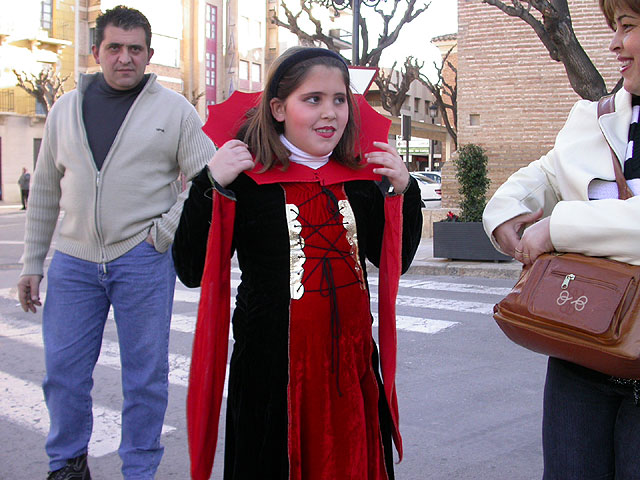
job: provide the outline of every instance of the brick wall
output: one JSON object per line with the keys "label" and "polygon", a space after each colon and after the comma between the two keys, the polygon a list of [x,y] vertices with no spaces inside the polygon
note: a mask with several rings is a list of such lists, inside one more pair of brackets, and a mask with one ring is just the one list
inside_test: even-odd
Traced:
{"label": "brick wall", "polygon": [[[458,36],[458,141],[460,146],[469,143],[479,144],[487,150],[489,161],[488,169],[491,180],[489,196],[517,169],[538,158],[552,147],[556,134],[564,123],[571,107],[579,98],[570,87],[563,65],[552,60],[533,30],[520,19],[511,17],[494,7],[477,0],[458,0],[459,29]],[[608,47],[612,34],[599,10],[597,0],[568,0],[576,35],[611,89],[619,78],[618,65]],[[457,206],[459,201],[452,162],[443,168],[443,207]],[[478,125],[470,126],[471,114],[480,116]]]}

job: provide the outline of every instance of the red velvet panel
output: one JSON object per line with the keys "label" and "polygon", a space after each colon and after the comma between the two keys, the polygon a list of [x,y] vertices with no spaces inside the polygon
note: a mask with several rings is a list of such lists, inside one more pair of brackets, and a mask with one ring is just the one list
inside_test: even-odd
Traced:
{"label": "red velvet panel", "polygon": [[209,480],[212,468],[218,434],[218,425],[226,371],[230,317],[230,274],[231,252],[236,203],[215,191],[213,198],[213,210],[207,246],[207,255],[204,269],[196,329],[194,339],[187,402],[187,421],[190,457],[191,457],[191,478],[195,480]]}

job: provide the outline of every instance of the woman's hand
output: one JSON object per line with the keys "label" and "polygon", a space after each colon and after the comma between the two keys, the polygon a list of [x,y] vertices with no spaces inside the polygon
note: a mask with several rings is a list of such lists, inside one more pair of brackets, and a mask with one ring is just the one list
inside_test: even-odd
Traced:
{"label": "woman's hand", "polygon": [[254,160],[245,143],[239,140],[235,139],[227,142],[217,150],[209,162],[208,167],[214,180],[221,186],[225,188],[236,179],[241,172],[253,168],[255,164]]}
{"label": "woman's hand", "polygon": [[377,174],[383,175],[388,178],[396,193],[402,193],[408,186],[410,179],[409,173],[404,162],[394,147],[386,143],[380,142],[373,142],[374,146],[383,150],[366,153],[365,157],[368,163],[380,165],[382,168],[374,168],[373,172]]}
{"label": "woman's hand", "polygon": [[515,248],[515,258],[525,265],[531,265],[541,254],[553,251],[554,247],[551,241],[550,234],[550,217],[547,217],[531,225],[524,233],[519,243]]}
{"label": "woman's hand", "polygon": [[[550,238],[550,216],[540,220],[543,213],[542,209],[535,212],[520,215],[505,222],[495,229],[493,235],[503,251],[522,263],[526,265],[532,264],[539,255],[555,250]],[[521,239],[519,233],[528,226]]]}
{"label": "woman's hand", "polygon": [[515,258],[516,256],[516,249],[521,240],[521,232],[527,227],[539,220],[542,216],[544,210],[540,209],[538,211],[519,215],[501,224],[494,230],[493,234],[502,251]]}

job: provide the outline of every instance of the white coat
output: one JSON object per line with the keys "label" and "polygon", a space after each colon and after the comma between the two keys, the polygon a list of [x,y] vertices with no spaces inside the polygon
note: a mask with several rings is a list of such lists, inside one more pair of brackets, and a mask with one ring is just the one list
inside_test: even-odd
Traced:
{"label": "white coat", "polygon": [[602,256],[640,266],[640,195],[627,200],[609,199],[589,201],[587,191],[592,179],[615,180],[609,145],[610,144],[622,165],[625,159],[632,111],[631,95],[622,88],[615,96],[615,112],[597,118],[597,103],[584,100],[578,101],[571,110],[567,122],[557,136],[553,149],[539,159],[515,172],[496,192],[486,206],[483,217],[484,228],[495,246],[499,248],[493,235],[494,230],[504,222],[516,216],[543,208],[545,216],[550,216],[550,230],[551,242],[557,252],[575,252],[593,256]]}

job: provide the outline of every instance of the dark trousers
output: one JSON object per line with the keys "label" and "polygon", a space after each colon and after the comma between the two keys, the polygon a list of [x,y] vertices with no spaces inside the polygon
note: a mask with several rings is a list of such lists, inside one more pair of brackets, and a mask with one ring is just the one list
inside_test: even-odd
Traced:
{"label": "dark trousers", "polygon": [[614,384],[607,375],[554,358],[549,358],[544,397],[543,428],[544,480],[594,480],[599,479],[640,480],[640,407],[634,403],[633,387]]}
{"label": "dark trousers", "polygon": [[26,209],[28,201],[29,191],[30,190],[25,190],[21,189],[21,196],[22,208],[25,209]]}

